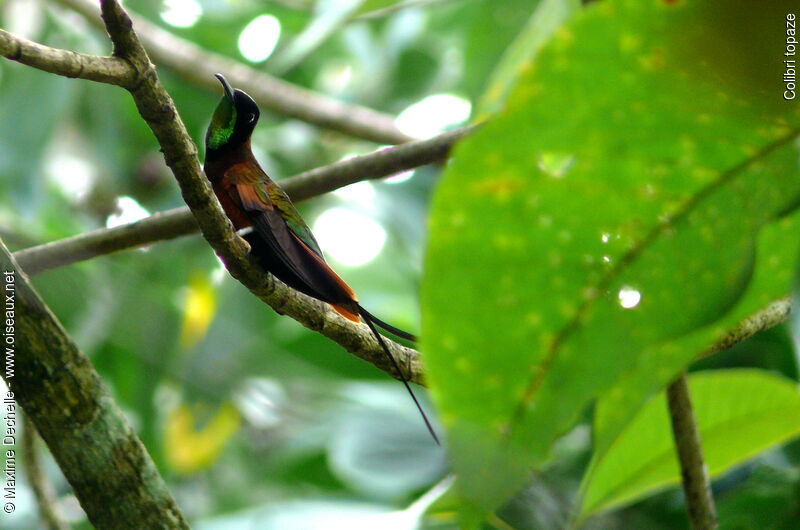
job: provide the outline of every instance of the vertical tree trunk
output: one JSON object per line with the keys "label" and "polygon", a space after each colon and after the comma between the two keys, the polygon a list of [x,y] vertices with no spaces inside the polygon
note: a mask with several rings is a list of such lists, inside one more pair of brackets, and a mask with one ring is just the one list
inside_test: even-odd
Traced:
{"label": "vertical tree trunk", "polygon": [[683,488],[685,495],[689,520],[693,530],[712,530],[717,528],[716,512],[708,474],[703,457],[701,444],[690,396],[685,371],[667,388],[667,396],[672,428],[681,470]]}

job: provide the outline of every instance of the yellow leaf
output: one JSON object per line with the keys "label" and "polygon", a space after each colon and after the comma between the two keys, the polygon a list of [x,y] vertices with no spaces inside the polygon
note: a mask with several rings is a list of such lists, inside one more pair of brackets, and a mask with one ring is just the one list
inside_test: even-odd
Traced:
{"label": "yellow leaf", "polygon": [[195,346],[205,335],[214,315],[216,302],[214,289],[206,274],[200,273],[193,273],[188,283],[184,304],[184,315],[181,334],[181,346],[188,350]]}
{"label": "yellow leaf", "polygon": [[165,433],[165,446],[167,462],[175,472],[185,474],[194,473],[211,465],[219,456],[228,440],[236,433],[240,425],[240,416],[238,410],[229,402],[225,402],[211,419],[199,428],[197,418],[203,412],[201,406],[191,407],[186,404],[182,404],[171,411],[167,418]]}

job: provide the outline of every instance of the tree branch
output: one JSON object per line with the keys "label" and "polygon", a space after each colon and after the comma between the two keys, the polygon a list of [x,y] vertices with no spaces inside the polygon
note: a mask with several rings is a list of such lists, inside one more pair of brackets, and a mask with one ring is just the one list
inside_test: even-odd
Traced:
{"label": "tree branch", "polygon": [[65,50],[50,47],[19,37],[0,29],[0,54],[6,58],[51,73],[71,78],[78,78],[122,86],[129,86],[135,77],[135,72],[131,65],[118,57],[104,57],[87,55]]}
{"label": "tree branch", "polygon": [[681,469],[682,481],[690,524],[693,530],[712,530],[717,528],[716,513],[707,468],[704,462],[700,438],[691,402],[686,373],[684,371],[667,389],[667,397],[674,439]]}
{"label": "tree branch", "polygon": [[[156,63],[169,67],[185,79],[217,94],[219,86],[212,74],[223,72],[232,85],[249,93],[264,108],[320,126],[383,144],[402,143],[413,139],[398,129],[392,116],[356,104],[346,103],[306,89],[261,72],[232,59],[204,50],[195,44],[180,38],[141,17],[131,15],[138,36]],[[62,4],[80,13],[92,24],[102,29],[103,25],[98,17],[97,2],[86,0],[57,0]]]}
{"label": "tree branch", "polygon": [[[233,232],[232,226],[213,195],[197,159],[197,150],[176,110],[174,103],[159,81],[155,69],[133,30],[131,20],[117,3],[103,0],[102,4],[103,16],[114,45],[114,55],[129,63],[136,72],[135,81],[128,88],[140,114],[156,137],[169,167],[179,184],[183,198],[189,207],[202,233],[233,276],[278,313],[290,316],[308,328],[321,333],[341,345],[347,351],[367,361],[396,378],[401,378],[366,326],[352,324],[322,303],[289,288],[269,275],[265,275],[258,266],[249,262],[247,244]],[[407,380],[422,383],[423,377],[418,351],[385,339]]]}
{"label": "tree branch", "polygon": [[[18,252],[20,259],[38,271],[106,253],[183,235],[196,229],[182,209],[155,215],[157,216],[127,226],[105,231],[97,231],[66,240]],[[319,168],[295,177],[292,182],[301,177],[309,182],[302,187],[312,194],[333,189],[336,185],[326,179],[340,179],[340,186],[360,179],[358,173],[370,171],[368,167],[374,164],[374,177],[382,176],[380,160],[388,163],[392,156],[408,157],[412,167],[424,162],[413,163],[414,152],[418,145],[431,147],[431,161],[435,160],[437,149],[447,150],[457,138],[469,129],[460,129],[425,142],[416,142],[386,151],[384,155],[380,152]],[[252,291],[271,305],[280,313],[288,314],[311,329],[321,332],[342,345],[348,350],[391,373],[391,368],[375,356],[375,344],[369,339],[354,340],[339,328],[323,330],[320,321],[303,317],[311,310],[302,304],[294,310],[288,308],[290,295],[282,294],[269,295],[273,290],[280,291],[287,289],[277,281],[274,288],[255,281],[253,275],[249,279],[234,275]],[[709,349],[705,356],[724,350],[762,330],[784,321],[792,310],[788,299],[777,301],[741,323]],[[214,248],[227,244],[231,248],[241,248],[242,244],[235,236],[214,231],[212,226],[207,238],[216,238],[218,244],[211,243]],[[421,381],[416,352],[409,350],[402,357],[409,365],[413,381]],[[193,155],[196,151],[181,123],[180,131],[168,134],[167,139],[183,138],[189,145],[182,147]],[[28,64],[35,67],[38,63],[35,57],[37,47],[29,47]],[[70,66],[54,66],[55,73],[69,76]],[[209,216],[222,216],[218,208],[207,207]],[[184,196],[193,197],[191,179]],[[195,160],[189,173],[200,171]],[[170,99],[168,109],[177,116]],[[201,195],[200,206],[210,199]],[[69,52],[64,52],[64,61],[69,62]],[[403,170],[399,164],[393,171]],[[12,41],[22,41],[12,35]],[[286,185],[291,194],[292,186]],[[205,179],[201,179],[206,188]]]}
{"label": "tree branch", "polygon": [[189,528],[146,450],[136,436],[88,360],[71,340],[57,319],[41,300],[0,240],[0,266],[4,273],[4,294],[13,298],[15,364],[2,372],[14,399],[22,406],[47,444],[93,525],[98,528]]}
{"label": "tree branch", "polygon": [[[183,198],[191,210],[204,236],[221,259],[230,273],[254,294],[274,308],[278,313],[288,315],[310,329],[321,333],[343,346],[346,350],[366,360],[395,377],[399,377],[366,326],[353,324],[336,313],[328,305],[292,290],[248,261],[247,244],[233,232],[232,226],[214,196],[197,160],[196,149],[187,133],[171,98],[161,84],[145,51],[132,28],[131,20],[116,1],[101,0],[102,15],[114,45],[114,56],[121,56],[132,64],[139,74],[140,82],[131,91],[138,110],[158,140],[167,163],[179,184]],[[387,340],[389,346],[409,380],[422,382],[422,373],[418,352]]]}
{"label": "tree branch", "polygon": [[60,240],[47,243],[15,252],[13,256],[30,277],[42,272],[119,251],[148,245],[159,241],[170,240],[197,232],[199,228],[190,210],[186,206],[154,214],[144,219],[112,228],[102,228]]}
{"label": "tree branch", "polygon": [[695,360],[701,359],[726,350],[764,330],[771,328],[788,320],[793,310],[792,304],[788,296],[772,302],[762,309],[743,320],[730,330],[706,351]]}
{"label": "tree branch", "polygon": [[[174,238],[197,232],[198,227],[188,208],[179,208],[156,214],[140,221],[109,229],[100,229],[63,240],[48,243],[16,252],[14,256],[30,276],[41,272],[98,256]],[[398,172],[445,159],[454,143],[472,131],[475,127],[464,127],[441,135],[429,140],[412,142],[339,162],[311,170],[281,181],[280,184],[294,201],[298,202],[362,180],[381,178]]]}

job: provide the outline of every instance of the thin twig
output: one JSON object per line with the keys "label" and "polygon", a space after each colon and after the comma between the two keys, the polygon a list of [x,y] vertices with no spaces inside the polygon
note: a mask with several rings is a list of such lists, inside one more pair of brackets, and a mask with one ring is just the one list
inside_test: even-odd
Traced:
{"label": "thin twig", "polygon": [[51,530],[66,530],[70,527],[59,517],[55,507],[55,494],[50,484],[43,473],[39,456],[39,437],[34,425],[27,414],[23,414],[23,420],[24,426],[21,443],[24,464],[29,483],[36,499],[40,518],[44,526]]}
{"label": "thin twig", "polygon": [[667,397],[674,439],[680,464],[683,487],[686,499],[688,515],[691,526],[694,530],[711,530],[717,528],[716,513],[707,468],[704,462],[700,438],[695,419],[685,371],[667,389]]}
{"label": "thin twig", "polygon": [[[157,64],[167,66],[185,79],[214,93],[218,93],[219,85],[212,75],[221,71],[233,85],[246,91],[264,108],[320,126],[383,144],[399,144],[413,139],[395,126],[394,117],[360,105],[343,102],[287,82],[229,58],[204,50],[195,44],[178,37],[139,16],[131,15],[138,36],[152,58]],[[98,17],[97,2],[88,0],[57,0],[62,4],[80,13],[92,24],[102,29],[103,25]]]}
{"label": "thin twig", "polygon": [[[99,229],[69,238],[18,251],[13,255],[29,275],[60,267],[99,256],[175,238],[197,232],[198,227],[189,209],[184,207],[158,213],[145,219],[110,229]],[[295,202],[304,200],[362,180],[381,178],[398,172],[445,159],[454,143],[474,129],[473,127],[464,127],[441,135],[429,140],[413,142],[367,154],[311,170],[281,181],[281,185]]]}

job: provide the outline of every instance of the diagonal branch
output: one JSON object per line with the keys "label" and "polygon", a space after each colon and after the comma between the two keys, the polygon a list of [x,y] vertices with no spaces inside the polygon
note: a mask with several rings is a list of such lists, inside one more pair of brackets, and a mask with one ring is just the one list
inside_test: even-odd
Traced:
{"label": "diagonal branch", "polygon": [[[135,72],[134,80],[128,88],[140,114],[156,137],[169,167],[179,184],[183,198],[189,207],[202,233],[233,276],[278,313],[290,316],[311,330],[319,332],[342,346],[347,351],[367,361],[396,378],[401,378],[365,325],[355,325],[341,317],[327,305],[291,289],[270,275],[265,275],[259,267],[250,263],[247,256],[247,244],[233,232],[232,226],[213,195],[197,159],[197,150],[176,110],[174,103],[159,81],[155,69],[134,32],[131,20],[117,3],[103,1],[103,14],[114,43],[114,55],[129,63]],[[421,383],[423,378],[419,352],[386,339],[407,380]],[[37,62],[30,57],[29,64]]]}
{"label": "diagonal branch", "polygon": [[[353,324],[338,315],[325,304],[292,290],[248,261],[246,243],[234,233],[231,225],[213,194],[198,162],[195,146],[188,135],[171,98],[160,82],[153,66],[133,29],[131,20],[115,0],[103,0],[101,4],[103,18],[114,45],[114,54],[128,60],[138,72],[140,81],[131,92],[139,112],[158,140],[167,163],[179,184],[183,198],[191,210],[203,235],[212,246],[231,274],[254,294],[274,308],[279,313],[288,315],[307,327],[323,334],[341,345],[348,351],[366,360],[395,377],[399,377],[366,327]],[[418,352],[387,340],[407,379],[419,382],[423,379]]]}
{"label": "diagonal branch", "polygon": [[[248,92],[258,104],[275,112],[327,128],[383,144],[402,143],[413,139],[398,129],[392,116],[356,104],[346,103],[306,89],[261,72],[232,59],[204,50],[195,44],[178,37],[139,16],[131,15],[139,38],[155,62],[168,67],[189,81],[216,93],[219,86],[212,74],[223,72],[232,84]],[[97,2],[88,0],[57,0],[62,4],[78,12],[96,27],[103,29],[103,24],[98,17]]]}
{"label": "diagonal branch", "polygon": [[3,273],[3,292],[6,297],[5,316],[13,321],[12,341],[5,340],[5,365],[2,374],[11,390],[5,399],[12,398],[22,406],[47,444],[93,525],[102,529],[143,528],[189,528],[149,455],[106,389],[86,356],[81,353],[59,322],[39,297],[0,240],[0,267]]}
{"label": "diagonal branch", "polygon": [[763,308],[743,320],[732,328],[709,348],[694,360],[698,360],[724,351],[762,331],[769,329],[788,320],[792,313],[793,309],[791,300],[788,296],[772,302]]}
{"label": "diagonal branch", "polygon": [[[197,232],[198,227],[188,208],[178,208],[159,213],[139,221],[110,229],[100,229],[62,240],[44,244],[16,252],[15,257],[30,276],[41,272],[98,256],[174,238]],[[464,127],[441,135],[429,140],[412,142],[342,161],[305,172],[281,181],[281,185],[295,202],[301,201],[359,181],[384,177],[398,172],[445,159],[454,143],[472,131],[475,127]]]}

